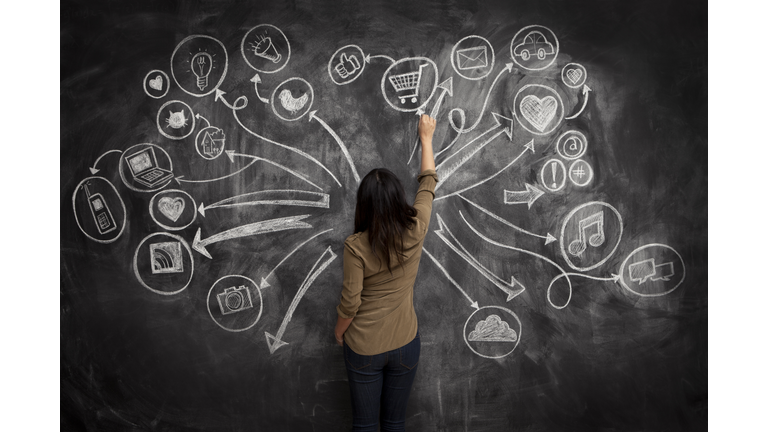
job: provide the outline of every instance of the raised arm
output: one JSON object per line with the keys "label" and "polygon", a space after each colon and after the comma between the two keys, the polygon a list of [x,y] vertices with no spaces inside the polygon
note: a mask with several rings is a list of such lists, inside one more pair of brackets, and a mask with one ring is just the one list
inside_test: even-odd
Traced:
{"label": "raised arm", "polygon": [[432,118],[426,114],[422,114],[419,121],[418,130],[422,148],[421,165],[421,172],[431,169],[435,170],[435,164],[432,145],[432,140],[436,125],[436,119]]}

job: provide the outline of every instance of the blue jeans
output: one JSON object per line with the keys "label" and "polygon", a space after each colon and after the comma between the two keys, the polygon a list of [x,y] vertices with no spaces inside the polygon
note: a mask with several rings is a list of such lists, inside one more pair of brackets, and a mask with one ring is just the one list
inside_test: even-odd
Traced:
{"label": "blue jeans", "polygon": [[344,354],[351,394],[353,414],[353,431],[367,431],[376,432],[379,421],[381,419],[381,431],[404,431],[405,416],[407,403],[417,369],[420,352],[420,339],[418,331],[416,337],[403,347],[387,352],[371,356],[358,355],[344,343]]}

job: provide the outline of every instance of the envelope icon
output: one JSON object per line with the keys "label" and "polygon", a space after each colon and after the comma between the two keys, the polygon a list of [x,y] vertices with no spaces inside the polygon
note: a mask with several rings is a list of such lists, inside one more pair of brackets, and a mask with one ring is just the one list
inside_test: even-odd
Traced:
{"label": "envelope icon", "polygon": [[479,47],[475,47],[457,50],[457,65],[460,70],[468,70],[482,68],[488,66],[488,60],[486,46],[481,46]]}

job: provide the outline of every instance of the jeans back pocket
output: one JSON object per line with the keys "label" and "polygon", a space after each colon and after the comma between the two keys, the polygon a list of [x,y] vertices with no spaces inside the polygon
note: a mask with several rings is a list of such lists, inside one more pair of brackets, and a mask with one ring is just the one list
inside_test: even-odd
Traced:
{"label": "jeans back pocket", "polygon": [[345,342],[344,345],[344,353],[346,362],[348,367],[354,370],[358,370],[362,369],[371,365],[372,361],[372,356],[366,356],[355,353]]}
{"label": "jeans back pocket", "polygon": [[404,346],[399,349],[400,357],[400,365],[410,370],[414,368],[418,365],[420,354],[420,336],[418,331],[416,337],[410,342]]}

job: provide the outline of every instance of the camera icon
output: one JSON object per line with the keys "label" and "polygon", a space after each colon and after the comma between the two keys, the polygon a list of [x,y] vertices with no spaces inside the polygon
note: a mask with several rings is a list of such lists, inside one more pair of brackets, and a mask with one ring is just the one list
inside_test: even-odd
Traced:
{"label": "camera icon", "polygon": [[244,284],[238,287],[230,287],[225,289],[224,292],[217,294],[217,298],[222,314],[226,315],[239,312],[253,307],[250,291]]}

